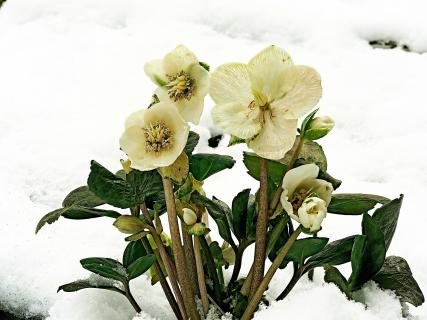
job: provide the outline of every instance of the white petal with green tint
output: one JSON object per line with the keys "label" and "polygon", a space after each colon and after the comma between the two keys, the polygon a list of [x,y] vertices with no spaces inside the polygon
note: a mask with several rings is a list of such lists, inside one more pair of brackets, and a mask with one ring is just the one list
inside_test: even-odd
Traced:
{"label": "white petal with green tint", "polygon": [[259,133],[255,138],[248,140],[248,146],[256,152],[260,156],[269,159],[275,160],[283,158],[286,152],[292,148],[295,140],[295,133],[297,129],[297,120],[293,120],[281,119],[277,117],[271,117],[268,112],[265,116],[265,120]]}
{"label": "white petal with green tint", "polygon": [[286,118],[293,119],[298,118],[311,110],[319,101],[322,95],[321,79],[320,76],[316,70],[307,66],[290,66],[283,70],[281,82],[283,83],[284,95],[281,99],[278,99],[271,104],[273,109],[282,112]]}
{"label": "white petal with green tint", "polygon": [[162,86],[166,84],[168,80],[167,79],[165,71],[163,65],[163,60],[159,59],[158,59],[147,62],[144,66],[144,71],[150,78],[154,83],[160,86]]}
{"label": "white petal with green tint", "polygon": [[173,76],[181,71],[188,72],[189,67],[194,64],[198,64],[198,61],[195,55],[183,45],[179,45],[173,50],[165,56],[164,60],[164,68],[167,75]]}
{"label": "white petal with green tint", "polygon": [[274,46],[270,46],[258,53],[255,57],[251,59],[248,65],[253,90],[263,94],[267,99],[270,102],[277,98],[282,97],[284,88],[283,90],[282,72],[284,68],[293,65],[291,57],[281,48]]}
{"label": "white petal with green tint", "polygon": [[222,65],[215,70],[211,76],[210,89],[210,95],[216,104],[221,104],[233,102],[238,102],[247,106],[251,103],[253,99],[251,86],[249,72],[247,66],[241,63],[231,63]]}
{"label": "white petal with green tint", "polygon": [[285,175],[282,185],[283,190],[287,190],[287,196],[291,197],[296,188],[304,181],[317,178],[319,171],[318,166],[312,163],[294,168],[288,171]]}
{"label": "white petal with green tint", "polygon": [[212,118],[215,124],[226,133],[236,136],[242,139],[247,139],[252,137],[260,131],[261,127],[261,123],[259,120],[260,113],[259,109],[252,110],[246,105],[236,102],[227,103],[216,105],[212,110]]}

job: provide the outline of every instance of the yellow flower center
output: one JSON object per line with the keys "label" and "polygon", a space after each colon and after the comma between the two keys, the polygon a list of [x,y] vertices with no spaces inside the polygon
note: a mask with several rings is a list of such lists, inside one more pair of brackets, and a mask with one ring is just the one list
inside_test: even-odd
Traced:
{"label": "yellow flower center", "polygon": [[298,210],[301,206],[308,194],[312,191],[304,187],[301,187],[294,191],[294,192],[290,201],[295,212],[299,211]]}
{"label": "yellow flower center", "polygon": [[195,87],[194,81],[185,71],[181,71],[174,76],[167,75],[169,82],[166,86],[168,89],[168,94],[171,99],[176,102],[185,99],[190,100],[193,95]]}
{"label": "yellow flower center", "polygon": [[169,149],[172,145],[173,139],[173,135],[171,130],[166,126],[164,122],[160,121],[156,121],[149,124],[147,127],[143,128],[145,139],[145,146],[147,152],[152,152],[157,153]]}

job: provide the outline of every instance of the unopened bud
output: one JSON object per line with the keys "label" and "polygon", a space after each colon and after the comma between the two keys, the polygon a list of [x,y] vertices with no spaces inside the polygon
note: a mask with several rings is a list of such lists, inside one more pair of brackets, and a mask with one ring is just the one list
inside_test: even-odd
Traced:
{"label": "unopened bud", "polygon": [[304,137],[307,139],[312,140],[316,140],[321,138],[327,135],[333,128],[335,124],[334,120],[331,117],[327,116],[320,116],[322,117],[317,117],[313,119],[309,122],[306,131],[305,129]]}
{"label": "unopened bud", "polygon": [[196,223],[189,227],[187,230],[189,234],[197,236],[201,236],[206,235],[209,231],[209,230],[204,223],[199,223]]}
{"label": "unopened bud", "polygon": [[134,216],[127,215],[123,215],[123,216],[118,217],[113,224],[120,232],[128,234],[134,234],[139,232],[143,230],[144,228],[144,223],[138,218]]}
{"label": "unopened bud", "polygon": [[183,219],[186,224],[190,226],[194,225],[197,221],[197,217],[196,213],[192,210],[188,208],[183,208]]}

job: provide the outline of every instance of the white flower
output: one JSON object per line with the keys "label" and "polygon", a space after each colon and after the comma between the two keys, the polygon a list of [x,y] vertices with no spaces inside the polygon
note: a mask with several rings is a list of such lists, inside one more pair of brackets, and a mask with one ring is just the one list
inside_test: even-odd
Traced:
{"label": "white flower", "polygon": [[208,92],[209,84],[209,73],[199,63],[195,55],[184,46],[179,45],[162,59],[153,60],[145,64],[144,68],[145,72],[159,87],[155,93],[161,101],[171,101],[178,109],[182,117],[187,121],[198,124],[203,110],[204,98]]}
{"label": "white flower", "polygon": [[281,203],[284,210],[288,213],[290,217],[302,224],[304,228],[308,229],[312,232],[318,231],[322,222],[326,215],[327,207],[331,200],[331,194],[333,190],[332,184],[326,181],[317,178],[320,169],[314,164],[306,164],[290,170],[285,174],[282,185],[283,191],[281,197]]}
{"label": "white flower", "polygon": [[125,122],[125,131],[120,139],[120,147],[128,156],[131,163],[131,167],[138,170],[145,171],[168,166],[174,162],[182,152],[185,146],[188,136],[189,130],[189,126],[180,115],[175,107],[167,102],[159,102],[150,108],[138,111],[130,115]]}
{"label": "white flower", "polygon": [[212,111],[214,123],[225,132],[247,141],[248,146],[260,156],[271,159],[282,159],[286,152],[292,148],[295,139],[297,128],[297,119],[312,109],[320,99],[322,91],[320,77],[316,70],[308,66],[294,65],[289,55],[278,47],[270,46],[259,53],[246,64],[238,63],[233,63],[222,65],[215,70],[211,77],[210,94],[216,105]]}

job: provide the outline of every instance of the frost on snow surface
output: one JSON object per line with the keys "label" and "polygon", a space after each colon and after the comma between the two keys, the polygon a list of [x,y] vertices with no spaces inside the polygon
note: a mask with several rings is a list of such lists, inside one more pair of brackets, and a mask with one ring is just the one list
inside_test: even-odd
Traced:
{"label": "frost on snow surface", "polygon": [[[426,1],[352,1],[192,1],[88,0],[7,0],[0,9],[0,191],[0,309],[27,315],[41,315],[51,320],[96,320],[131,319],[136,316],[126,299],[113,292],[90,289],[72,293],[56,292],[58,285],[88,277],[78,262],[82,257],[101,256],[120,259],[125,245],[122,235],[113,228],[111,219],[96,219],[82,222],[62,219],[34,236],[35,225],[42,215],[58,207],[68,191],[85,184],[91,159],[95,159],[110,169],[118,169],[121,155],[118,142],[126,115],[148,104],[154,87],[143,71],[143,62],[162,56],[180,43],[185,44],[213,68],[225,62],[246,61],[266,45],[275,44],[288,50],[296,63],[314,66],[321,73],[324,94],[320,104],[320,114],[332,115],[337,125],[333,132],[321,142],[327,154],[331,174],[344,181],[339,192],[360,192],[380,194],[394,199],[404,192],[405,198],[397,231],[388,253],[405,257],[424,292],[427,284],[427,260],[422,246],[427,218],[424,211],[427,182],[426,120],[427,46]],[[362,290],[366,305],[348,301],[335,286],[323,283],[321,271],[317,270],[314,284],[303,279],[284,301],[276,302],[256,314],[255,319],[297,318],[302,319],[400,319],[400,304],[392,292],[385,292],[370,284]],[[158,285],[151,287],[150,280],[143,276],[133,281],[132,288],[144,312],[133,319],[171,319],[172,313]],[[256,182],[247,175],[239,162],[232,170],[218,174],[204,184],[208,193],[230,203],[234,194],[247,187],[257,188]],[[322,233],[334,239],[360,231],[360,217],[344,217],[328,215]],[[192,128],[201,134],[200,152],[211,152],[206,140],[217,133],[208,117],[213,101],[207,100],[201,126]],[[284,271],[275,276],[267,296],[272,299],[281,291],[290,275]],[[243,146],[227,147],[226,136],[214,151],[233,155],[239,161],[242,157]],[[427,319],[427,306],[409,310],[415,319]],[[246,272],[252,253],[248,252],[245,257]],[[239,185],[226,182],[239,180]]]}

